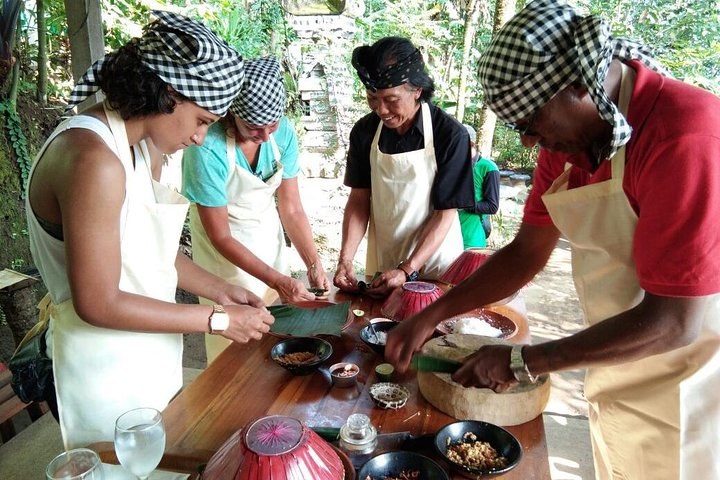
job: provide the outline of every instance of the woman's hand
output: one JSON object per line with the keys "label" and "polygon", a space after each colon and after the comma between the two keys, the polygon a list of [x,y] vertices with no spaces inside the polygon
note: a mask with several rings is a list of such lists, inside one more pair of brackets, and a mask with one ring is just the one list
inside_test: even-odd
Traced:
{"label": "woman's hand", "polygon": [[374,298],[380,298],[387,297],[394,290],[399,287],[401,287],[406,280],[406,276],[405,272],[399,269],[393,269],[384,272],[372,281],[369,287],[363,292]]}
{"label": "woman's hand", "polygon": [[284,276],[272,286],[278,293],[282,302],[285,303],[290,303],[315,300],[315,295],[307,290],[302,282],[289,276]]}
{"label": "woman's hand", "polygon": [[256,308],[246,305],[225,305],[224,307],[230,318],[230,322],[228,327],[222,334],[222,336],[238,343],[246,343],[251,340],[260,340],[263,334],[268,332],[271,326],[274,322],[274,317],[264,308]]}
{"label": "woman's hand", "polygon": [[227,304],[248,305],[254,307],[264,309],[265,305],[262,299],[250,291],[242,287],[228,283],[223,291],[221,291],[219,295],[213,299],[216,303],[224,305]]}
{"label": "woman's hand", "polygon": [[308,268],[307,273],[308,281],[311,287],[318,288],[325,290],[329,292],[331,285],[328,279],[327,274],[322,265],[320,261],[317,261]]}
{"label": "woman's hand", "polygon": [[357,292],[359,291],[357,279],[355,275],[354,269],[352,264],[352,260],[347,259],[345,260],[340,260],[332,283],[341,290],[348,292]]}

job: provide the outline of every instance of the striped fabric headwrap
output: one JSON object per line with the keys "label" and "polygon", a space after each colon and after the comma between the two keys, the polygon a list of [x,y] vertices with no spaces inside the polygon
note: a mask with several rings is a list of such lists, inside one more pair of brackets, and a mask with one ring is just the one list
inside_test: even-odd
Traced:
{"label": "striped fabric headwrap", "polygon": [[[136,40],[142,63],[178,92],[213,114],[224,115],[241,88],[244,73],[243,60],[239,53],[205,26],[184,16],[172,12],[155,10],[152,15],[157,19],[146,27],[143,36]],[[100,89],[98,78],[105,61],[112,57],[112,52],[93,64],[77,84],[71,93],[66,112]]]}
{"label": "striped fabric headwrap", "polygon": [[655,70],[669,76],[668,72],[653,58],[645,46],[629,39],[611,36],[608,22],[596,16],[581,16],[571,7],[558,0],[535,0],[505,24],[492,40],[479,62],[479,78],[484,91],[485,101],[502,122],[516,123],[529,117],[567,86],[578,82],[586,87],[602,118],[613,126],[609,158],[631,138],[632,128],[607,95],[603,83],[606,79],[610,62],[614,59],[626,60],[635,59]]}
{"label": "striped fabric headwrap", "polygon": [[255,126],[265,126],[275,123],[285,112],[286,93],[279,63],[275,57],[267,57],[245,61],[245,77],[241,91],[231,105],[230,110],[233,114],[249,124]]}

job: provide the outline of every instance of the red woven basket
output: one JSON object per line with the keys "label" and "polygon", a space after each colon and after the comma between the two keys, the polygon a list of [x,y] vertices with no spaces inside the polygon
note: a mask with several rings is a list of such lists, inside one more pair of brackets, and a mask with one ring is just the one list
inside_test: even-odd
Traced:
{"label": "red woven basket", "polygon": [[439,280],[452,286],[459,284],[479,268],[495,251],[488,248],[471,248],[463,251],[441,276]]}
{"label": "red woven basket", "polygon": [[443,292],[440,288],[431,283],[416,281],[414,282],[406,282],[401,287],[394,290],[385,302],[381,308],[381,314],[396,321],[401,321],[419,312],[442,296]]}
{"label": "red woven basket", "polygon": [[335,449],[297,419],[285,416],[268,416],[255,420],[231,436],[210,459],[202,475],[202,480],[289,480],[301,478],[311,478],[315,480],[342,480],[346,477],[343,462]]}

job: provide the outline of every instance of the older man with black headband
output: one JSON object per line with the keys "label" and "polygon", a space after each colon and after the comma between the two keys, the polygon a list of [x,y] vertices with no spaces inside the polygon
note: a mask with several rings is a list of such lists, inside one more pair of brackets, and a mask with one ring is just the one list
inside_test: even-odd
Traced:
{"label": "older man with black headband", "polygon": [[353,52],[352,63],[366,88],[367,100],[372,112],[358,121],[351,132],[345,183],[352,189],[344,213],[342,243],[339,262],[333,283],[344,291],[358,291],[358,284],[352,262],[363,235],[368,229],[368,244],[366,274],[380,273],[365,290],[369,295],[384,296],[405,282],[423,278],[436,279],[462,251],[463,243],[457,209],[474,205],[469,135],[461,124],[430,102],[435,87],[427,72],[420,52],[407,38],[387,37],[370,46],[357,47]]}
{"label": "older man with black headband", "polygon": [[452,378],[466,386],[490,387],[498,393],[552,371],[587,368],[586,387],[597,478],[658,479],[719,479],[720,397],[720,227],[720,99],[706,91],[667,77],[641,44],[609,35],[609,23],[595,16],[583,16],[556,0],[539,0],[528,5],[502,28],[480,60],[480,77],[488,103],[501,119],[519,132],[524,146],[541,145],[533,186],[518,235],[469,278],[416,317],[406,320],[389,335],[385,356],[403,372],[412,356],[442,319],[510,295],[544,267],[561,234],[572,246],[573,276],[588,327],[569,337],[527,347],[492,346],[483,348],[468,358]]}

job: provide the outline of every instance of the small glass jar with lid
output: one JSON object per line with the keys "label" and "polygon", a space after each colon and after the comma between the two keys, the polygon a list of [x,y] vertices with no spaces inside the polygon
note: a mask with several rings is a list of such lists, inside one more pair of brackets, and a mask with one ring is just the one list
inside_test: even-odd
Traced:
{"label": "small glass jar with lid", "polygon": [[377,441],[377,429],[372,425],[368,416],[364,414],[357,413],[349,416],[345,425],[340,430],[340,446],[346,451],[351,454],[357,454],[368,453],[375,449]]}

